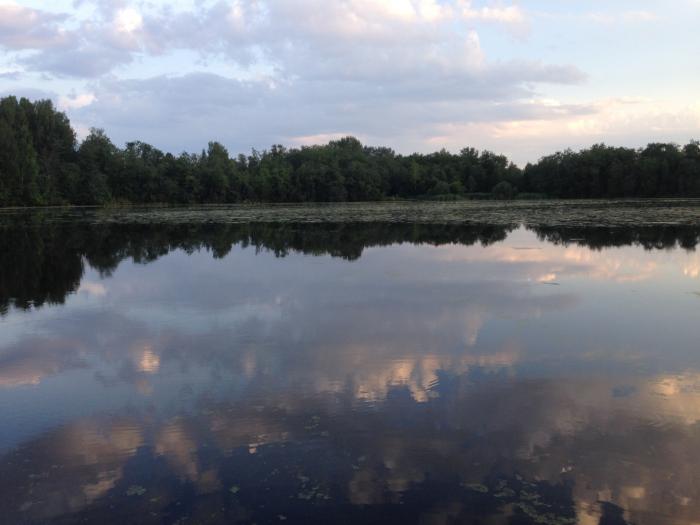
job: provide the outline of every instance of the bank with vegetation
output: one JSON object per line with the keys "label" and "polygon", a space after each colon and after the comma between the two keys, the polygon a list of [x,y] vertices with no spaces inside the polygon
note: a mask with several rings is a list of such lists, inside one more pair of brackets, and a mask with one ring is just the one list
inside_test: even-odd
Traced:
{"label": "bank with vegetation", "polygon": [[80,144],[65,114],[56,110],[48,100],[34,102],[14,97],[0,99],[0,206],[74,205],[129,203],[329,202],[427,198],[435,199],[540,197],[573,198],[700,197],[700,142],[693,141],[682,147],[675,144],[653,143],[640,150],[600,144],[578,152],[569,150],[549,155],[521,169],[502,155],[466,147],[456,154],[443,150],[429,154],[399,155],[389,148],[365,146],[350,136],[324,145],[289,148],[276,144],[267,150],[232,156],[219,142],[210,142],[202,153],[172,155],[140,141],[129,142],[122,148],[115,146],[103,131],[94,128]]}

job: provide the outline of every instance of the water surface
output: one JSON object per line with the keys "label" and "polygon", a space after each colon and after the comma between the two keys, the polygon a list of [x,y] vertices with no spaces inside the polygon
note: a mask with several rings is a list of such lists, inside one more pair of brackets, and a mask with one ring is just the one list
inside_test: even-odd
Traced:
{"label": "water surface", "polygon": [[700,358],[700,271],[698,203],[687,201],[663,203],[463,203],[174,209],[9,211],[0,215],[0,511],[8,523],[282,523],[687,524],[700,522]]}

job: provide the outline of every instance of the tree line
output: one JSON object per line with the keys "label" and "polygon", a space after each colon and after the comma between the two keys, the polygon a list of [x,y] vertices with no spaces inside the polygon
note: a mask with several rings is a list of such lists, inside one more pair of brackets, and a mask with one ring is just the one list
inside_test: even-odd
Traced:
{"label": "tree line", "polygon": [[327,202],[427,198],[435,199],[539,197],[581,198],[700,196],[700,142],[692,141],[684,146],[654,143],[641,150],[599,145],[577,152],[568,150],[550,155],[521,169],[502,155],[466,147],[456,154],[443,150],[429,154],[399,155],[389,148],[366,146],[350,136],[321,145],[292,148],[276,145],[267,150],[232,157],[223,145],[213,141],[199,154],[182,153],[176,156],[139,141],[129,142],[122,148],[115,146],[103,131],[95,128],[79,143],[66,115],[56,110],[50,100],[31,101],[10,96],[0,99],[0,206],[75,205],[98,205],[114,203],[160,203]]}

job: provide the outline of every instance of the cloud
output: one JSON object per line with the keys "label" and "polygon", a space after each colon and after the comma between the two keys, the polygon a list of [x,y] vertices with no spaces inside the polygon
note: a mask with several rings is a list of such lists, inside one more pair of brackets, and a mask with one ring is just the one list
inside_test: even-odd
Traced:
{"label": "cloud", "polygon": [[[494,22],[511,27],[526,25],[526,16],[518,5],[475,6],[463,0],[440,2],[436,0],[392,0],[385,2],[366,0],[351,0],[341,3],[318,0],[264,2],[257,0],[233,0],[198,5],[190,10],[178,10],[171,7],[135,7],[123,2],[97,2],[97,12],[86,19],[11,6],[4,8],[12,18],[0,40],[0,44],[20,50],[40,50],[22,61],[29,68],[58,75],[84,77],[100,76],[141,56],[160,56],[180,50],[187,50],[208,58],[220,58],[243,67],[273,65],[278,74],[289,77],[339,74],[347,67],[347,75],[375,75],[380,71],[410,74],[426,62],[452,69],[477,67],[484,62],[476,31],[469,25],[479,21]],[[29,36],[35,33],[44,37],[39,43]]]}
{"label": "cloud", "polygon": [[[684,143],[700,136],[700,104],[656,98],[636,98],[623,97],[594,100],[586,103],[568,104],[550,100],[532,100],[504,110],[502,119],[445,122],[438,127],[434,143],[455,149],[471,141],[477,141],[485,147],[494,148],[507,154],[517,162],[536,161],[532,152],[541,151],[547,153],[568,148],[584,148],[596,143],[638,147],[653,141]],[[511,144],[503,149],[502,144]]]}
{"label": "cloud", "polygon": [[426,73],[395,83],[387,81],[378,86],[371,80],[362,81],[351,78],[334,78],[274,80],[265,78],[251,81],[238,80],[209,73],[195,73],[175,77],[163,76],[147,79],[106,79],[94,85],[89,95],[63,103],[77,124],[101,126],[108,130],[118,144],[136,138],[133,130],[139,129],[139,138],[171,151],[191,150],[212,140],[222,141],[232,152],[246,152],[252,147],[267,147],[272,143],[307,143],[307,137],[357,135],[373,143],[384,143],[394,146],[405,140],[413,147],[428,137],[440,136],[450,123],[507,121],[515,116],[524,119],[543,119],[564,114],[583,114],[588,108],[577,106],[553,106],[520,99],[533,95],[526,83],[541,81],[575,82],[580,78],[577,70],[524,63],[513,63],[485,66],[478,72],[445,70],[440,65],[427,63],[422,65]]}
{"label": "cloud", "polygon": [[10,90],[4,90],[0,91],[0,97],[13,96],[19,98],[24,97],[31,100],[52,99],[56,100],[58,96],[57,92],[30,87],[17,86]]}
{"label": "cloud", "polygon": [[10,49],[45,49],[55,46],[65,44],[70,37],[63,29],[59,25],[68,19],[68,15],[58,15],[39,10],[28,8],[12,3],[0,3],[0,46]]}
{"label": "cloud", "polygon": [[477,9],[472,8],[470,3],[463,9],[463,15],[467,18],[473,18],[506,23],[525,23],[525,15],[519,6],[515,5],[504,7],[484,7]]}
{"label": "cloud", "polygon": [[[272,143],[301,144],[316,138],[353,134],[372,144],[386,144],[404,152],[470,145],[505,152],[521,163],[555,147],[577,145],[564,142],[573,138],[587,141],[604,135],[607,130],[628,140],[641,138],[642,143],[667,137],[681,141],[698,134],[693,110],[684,115],[680,108],[663,112],[649,104],[640,105],[635,115],[601,96],[567,98],[558,88],[558,99],[542,92],[556,86],[578,86],[590,80],[586,72],[566,62],[539,59],[540,22],[569,28],[564,22],[583,21],[590,32],[591,22],[611,24],[651,21],[656,15],[647,4],[633,9],[609,9],[538,13],[513,2],[454,0],[346,0],[340,3],[321,0],[218,0],[207,2],[152,3],[84,1],[69,13],[61,14],[0,3],[0,46],[9,51],[6,68],[22,76],[17,82],[27,87],[36,76],[60,77],[58,105],[67,111],[77,128],[104,127],[117,143],[140,138],[168,151],[196,150],[210,140],[220,140],[234,152],[266,147]],[[531,33],[532,38],[516,42],[524,52],[503,53],[503,45]]]}
{"label": "cloud", "polygon": [[124,8],[119,10],[118,10],[114,18],[116,30],[121,33],[132,33],[142,28],[143,24],[143,18],[138,10],[131,8]]}
{"label": "cloud", "polygon": [[[348,0],[344,2],[278,0],[274,2],[237,0],[200,3],[188,8],[114,2],[81,2],[80,8],[93,7],[88,17],[36,13],[35,20],[65,21],[60,45],[24,49],[16,61],[28,70],[56,76],[95,79],[72,90],[82,95],[63,95],[56,103],[69,112],[77,127],[102,126],[120,143],[138,137],[170,151],[190,150],[216,138],[237,152],[274,143],[304,143],[311,137],[351,134],[375,141],[414,148],[439,135],[445,124],[497,120],[550,113],[550,109],[523,102],[536,96],[536,84],[580,84],[587,76],[574,66],[549,64],[536,60],[492,60],[482,47],[478,23],[501,24],[510,31],[527,26],[527,14],[516,4],[426,0]],[[121,68],[174,61],[178,56],[180,73],[125,79]]]}
{"label": "cloud", "polygon": [[461,15],[464,19],[502,24],[509,28],[513,34],[523,37],[529,34],[530,28],[528,17],[525,12],[520,6],[516,4],[504,6],[502,5],[475,7],[468,1],[463,1],[462,6]]}
{"label": "cloud", "polygon": [[4,72],[0,72],[0,79],[12,80],[16,80],[20,79],[21,75],[21,73],[17,71],[6,71]]}
{"label": "cloud", "polygon": [[120,50],[112,48],[87,45],[82,45],[74,49],[60,48],[33,55],[19,62],[30,70],[51,73],[57,76],[90,77],[98,77],[111,71],[116,65],[131,62],[131,55]]}
{"label": "cloud", "polygon": [[[131,63],[139,53],[148,48],[141,33],[143,22],[140,12],[132,8],[121,8],[118,4],[106,4],[95,17],[80,21],[63,14],[61,19],[71,22],[59,30],[62,39],[40,47],[28,45],[15,47],[24,51],[35,49],[39,51],[20,56],[17,62],[29,70],[45,73],[60,77],[70,77],[93,78],[112,72],[116,67]],[[37,11],[36,18],[56,16]]]}

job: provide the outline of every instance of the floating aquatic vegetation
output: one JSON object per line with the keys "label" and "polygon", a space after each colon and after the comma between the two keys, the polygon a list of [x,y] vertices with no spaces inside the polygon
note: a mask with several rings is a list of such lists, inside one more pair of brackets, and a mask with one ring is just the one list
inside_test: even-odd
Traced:
{"label": "floating aquatic vegetation", "polygon": [[467,488],[474,491],[482,493],[488,493],[489,491],[488,487],[480,483],[472,483],[465,486],[467,487]]}
{"label": "floating aquatic vegetation", "polygon": [[536,523],[544,525],[573,525],[577,523],[576,517],[561,516],[553,513],[543,512],[533,505],[519,501],[515,506],[521,510],[525,514]]}
{"label": "floating aquatic vegetation", "polygon": [[[397,222],[425,224],[480,224],[507,225],[521,223],[534,226],[577,226],[598,227],[652,225],[698,225],[700,199],[655,199],[653,200],[595,200],[491,201],[464,201],[446,202],[412,201],[359,203],[315,204],[217,205],[182,207],[137,206],[121,208],[83,208],[77,207],[31,210],[11,209],[0,212],[0,226],[13,219],[31,217],[35,220],[55,223],[80,222],[95,224],[188,224],[265,222],[312,223],[335,222]],[[568,236],[567,241],[575,241],[577,236]]]}
{"label": "floating aquatic vegetation", "polygon": [[128,496],[141,496],[146,493],[146,489],[143,487],[139,485],[132,485],[127,489],[126,494]]}

